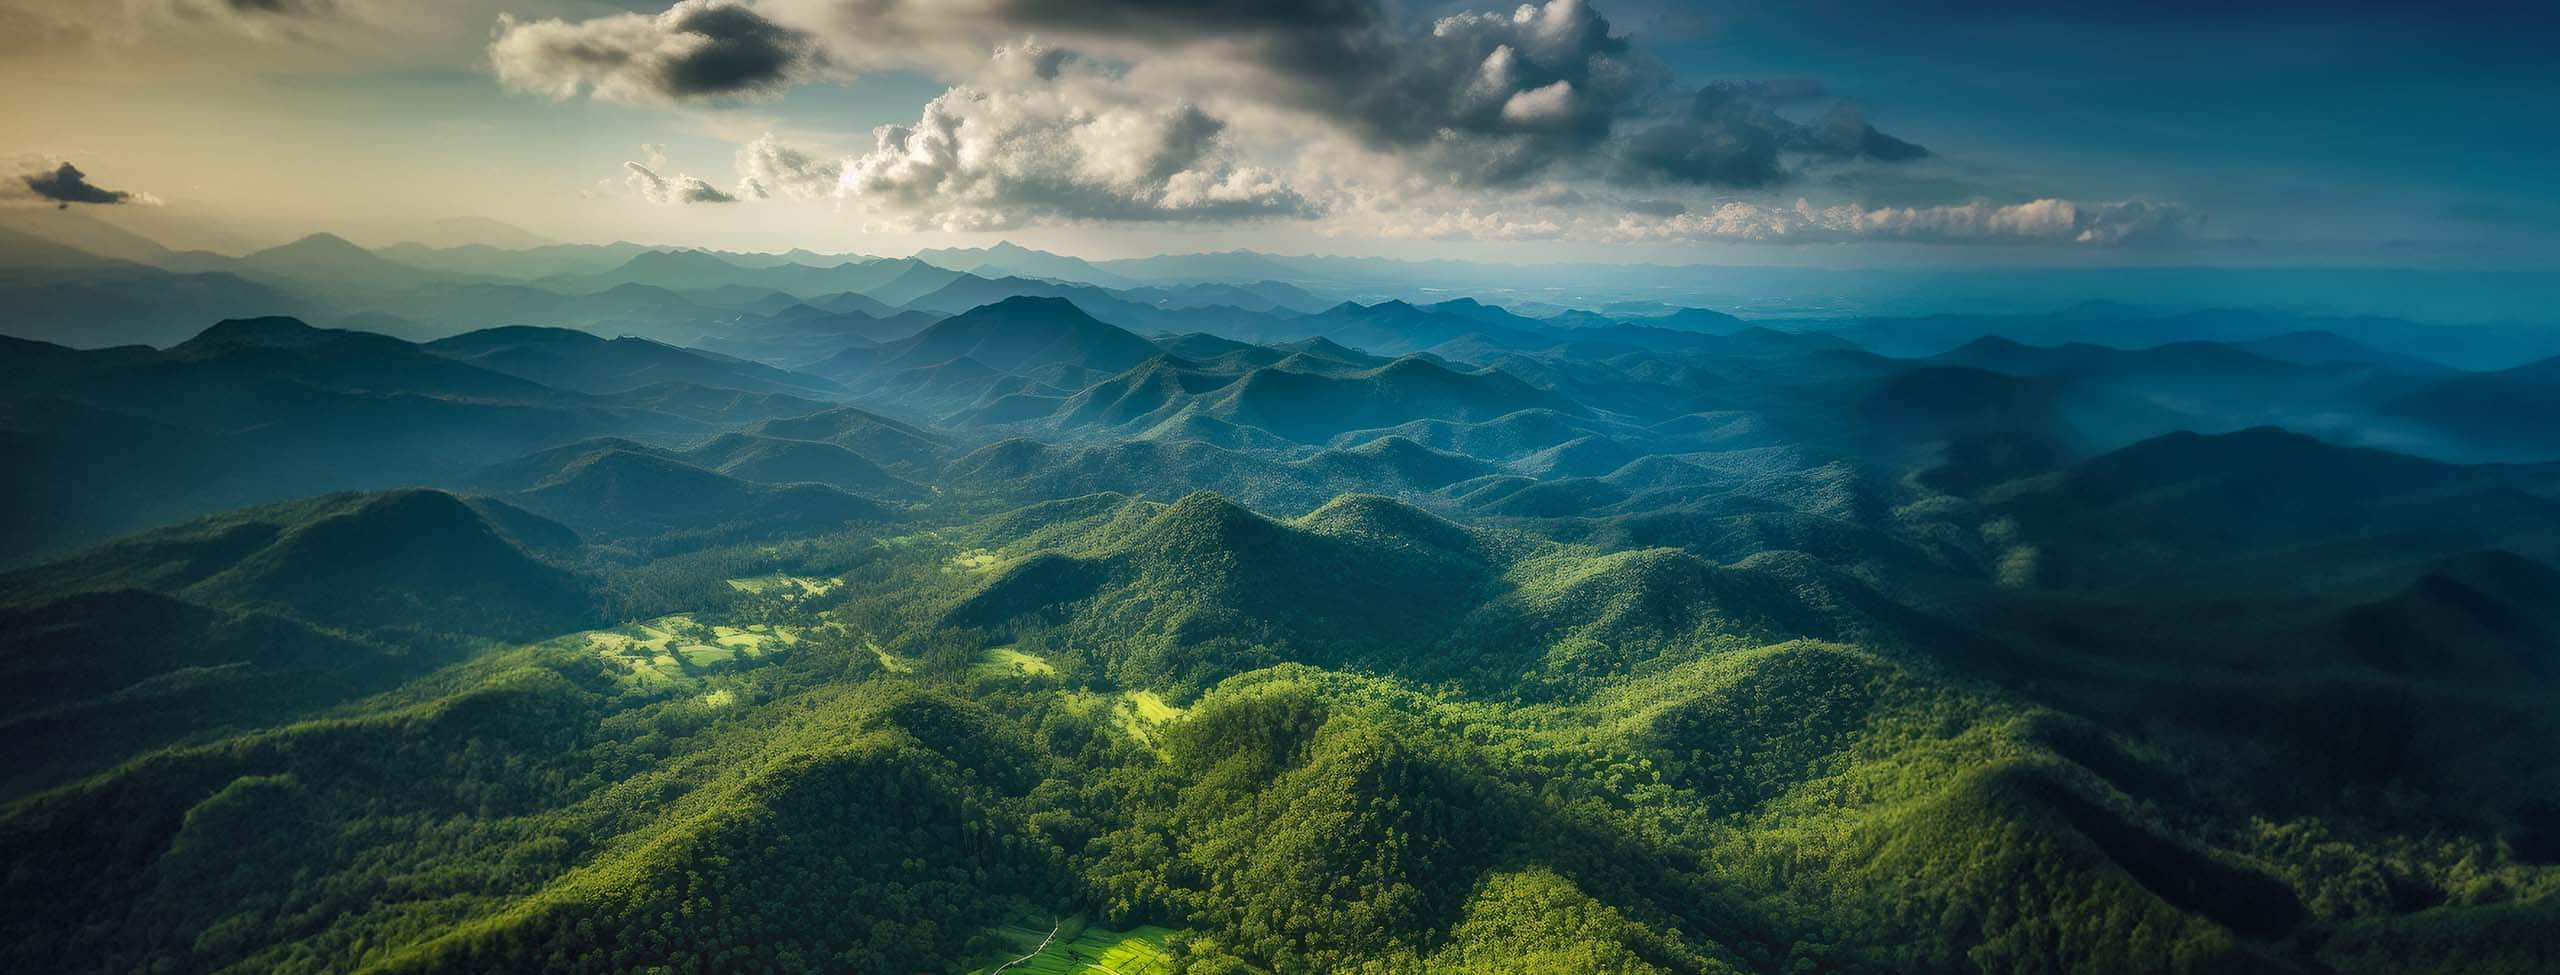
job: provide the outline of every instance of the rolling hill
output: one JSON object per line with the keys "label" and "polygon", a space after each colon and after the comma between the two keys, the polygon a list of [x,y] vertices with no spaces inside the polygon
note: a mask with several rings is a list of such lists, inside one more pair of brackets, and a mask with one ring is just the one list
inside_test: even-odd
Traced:
{"label": "rolling hill", "polygon": [[[896,515],[891,507],[819,482],[763,484],[711,470],[661,452],[631,449],[609,442],[576,452],[557,452],[541,459],[553,462],[546,476],[504,495],[509,502],[554,518],[596,539],[647,545],[652,552],[765,537],[813,534],[841,527],[850,522],[886,520]],[[748,445],[726,444],[713,446],[710,457],[738,460]]]}
{"label": "rolling hill", "polygon": [[[2559,890],[2560,467],[2458,462],[2453,444],[2525,445],[2547,366],[2474,374],[2413,359],[2385,324],[2271,312],[2182,316],[2112,311],[1763,324],[1681,307],[1702,275],[1781,290],[1797,269],[1615,268],[1584,296],[1549,269],[1246,254],[1089,263],[1003,246],[901,260],[566,245],[393,251],[424,282],[316,319],[237,317],[162,347],[0,342],[0,732],[0,968],[41,972],[980,971],[1102,966],[1129,975],[1370,972],[1834,973],[2116,971],[2321,975],[2550,970]],[[262,259],[310,267],[378,260],[319,239]],[[511,325],[417,343],[344,323],[439,335],[485,315],[602,331]]]}
{"label": "rolling hill", "polygon": [[582,331],[520,326],[473,332],[425,344],[428,351],[554,387],[588,393],[617,393],[668,381],[759,392],[776,392],[823,397],[840,391],[824,380],[709,352],[684,349],[632,337],[608,339]]}
{"label": "rolling hill", "polygon": [[1155,355],[1158,349],[1139,336],[1095,319],[1064,299],[1017,297],[974,308],[940,321],[914,335],[872,348],[852,350],[809,367],[810,371],[852,382],[889,375],[898,371],[939,366],[965,359],[1001,373],[1062,364],[1115,373]]}

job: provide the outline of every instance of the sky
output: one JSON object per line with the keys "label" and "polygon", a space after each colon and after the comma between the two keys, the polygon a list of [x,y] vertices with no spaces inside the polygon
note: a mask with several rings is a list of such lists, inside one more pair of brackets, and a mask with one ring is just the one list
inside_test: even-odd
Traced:
{"label": "sky", "polygon": [[1003,240],[1096,258],[1231,249],[1424,257],[1889,266],[2330,265],[2548,270],[2560,260],[2560,139],[2551,120],[2560,77],[2545,46],[2560,24],[2550,4],[2158,3],[1564,0],[1521,6],[1376,0],[707,0],[613,3],[549,0],[0,0],[0,160],[13,168],[0,204],[35,209],[75,206],[205,240],[267,240],[323,229],[386,244],[453,217],[501,221],[547,239],[890,254]]}

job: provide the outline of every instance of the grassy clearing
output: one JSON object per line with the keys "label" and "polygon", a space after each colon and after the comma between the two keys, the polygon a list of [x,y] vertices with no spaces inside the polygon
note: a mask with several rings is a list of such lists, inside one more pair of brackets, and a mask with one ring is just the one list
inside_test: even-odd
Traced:
{"label": "grassy clearing", "polygon": [[1051,677],[1056,674],[1055,667],[1042,657],[1008,646],[986,650],[978,667],[981,673],[991,675],[1036,678]]}
{"label": "grassy clearing", "polygon": [[716,644],[733,648],[750,656],[759,657],[795,646],[799,641],[799,628],[786,625],[752,624],[744,627],[716,626],[712,628]]}
{"label": "grassy clearing", "polygon": [[794,594],[805,597],[820,595],[833,590],[842,584],[841,579],[825,579],[795,576],[779,573],[769,575],[729,579],[726,584],[740,591],[756,594],[779,591],[787,595]]}
{"label": "grassy clearing", "polygon": [[1163,726],[1184,715],[1184,709],[1173,706],[1152,691],[1133,691],[1122,694],[1113,709],[1114,719],[1121,729],[1149,749],[1161,749],[1161,730]]}
{"label": "grassy clearing", "polygon": [[952,569],[968,572],[986,572],[995,568],[1002,561],[999,557],[986,549],[972,549],[952,557],[950,564]]}
{"label": "grassy clearing", "polygon": [[[1056,938],[1028,957],[978,969],[972,975],[1172,975],[1173,967],[1163,948],[1164,938],[1173,932],[1161,926],[1141,926],[1124,932],[1097,927],[1084,927],[1079,931],[1072,921],[1059,930]],[[1031,952],[1048,933],[1022,924],[1008,924],[995,929],[997,934],[1020,944],[1023,952]]]}
{"label": "grassy clearing", "polygon": [[733,661],[738,658],[738,652],[733,648],[695,644],[679,648],[678,653],[686,664],[698,668],[704,668]]}
{"label": "grassy clearing", "polygon": [[1139,719],[1151,725],[1161,725],[1185,714],[1185,709],[1171,705],[1153,691],[1135,691],[1128,694],[1128,700]]}
{"label": "grassy clearing", "polygon": [[915,662],[893,654],[881,647],[876,641],[866,640],[866,646],[877,658],[887,672],[900,674],[912,672],[915,668]]}
{"label": "grassy clearing", "polygon": [[763,624],[743,626],[705,625],[688,614],[677,614],[611,629],[591,631],[568,638],[582,641],[589,650],[622,667],[630,679],[640,684],[659,684],[687,679],[690,671],[743,660],[759,660],[797,645],[801,635],[797,627]]}

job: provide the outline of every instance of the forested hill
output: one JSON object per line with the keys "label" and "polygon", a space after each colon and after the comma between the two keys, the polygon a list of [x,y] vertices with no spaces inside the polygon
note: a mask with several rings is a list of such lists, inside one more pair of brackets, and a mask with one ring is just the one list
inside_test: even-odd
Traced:
{"label": "forested hill", "polygon": [[1960,322],[1755,323],[1699,308],[1628,314],[1439,296],[1421,302],[1259,279],[1162,281],[1021,249],[933,255],[972,265],[556,246],[512,258],[416,247],[389,258],[331,239],[226,268],[220,285],[28,247],[73,281],[130,281],[132,309],[180,287],[266,292],[327,271],[302,319],[257,314],[174,329],[166,306],[94,341],[1,340],[0,727],[0,969],[30,972],[872,972],[1344,973],[2259,972],[2280,975],[2560,972],[2560,450],[2513,422],[2547,400],[2550,369],[2437,360],[2381,323],[2321,334],[2285,317],[2176,320],[2216,334],[2088,343],[2108,323],[2041,316],[1941,342]]}

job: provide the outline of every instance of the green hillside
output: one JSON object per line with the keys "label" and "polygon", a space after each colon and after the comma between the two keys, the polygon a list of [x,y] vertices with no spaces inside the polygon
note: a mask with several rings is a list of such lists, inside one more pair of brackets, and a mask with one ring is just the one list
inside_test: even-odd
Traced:
{"label": "green hillside", "polygon": [[[50,475],[10,481],[11,523],[61,554],[0,574],[0,726],[19,743],[0,776],[0,968],[53,972],[813,972],[1420,973],[2543,972],[2560,956],[2548,922],[2560,887],[2560,712],[2560,479],[2547,464],[2478,465],[2258,422],[2271,400],[2330,418],[2342,395],[2396,396],[2396,367],[2326,342],[2278,359],[2234,348],[2135,350],[1980,341],[1939,359],[1891,360],[1829,335],[1742,328],[1687,332],[1453,302],[1248,311],[1280,344],[1188,331],[1151,341],[1062,299],[1012,296],[896,338],[836,347],[810,381],[741,360],[542,329],[495,329],[428,345],[280,320],[229,322],[170,352],[0,344],[0,367],[35,380],[0,397],[0,446]],[[738,302],[713,331],[842,314],[735,290],[794,276],[925,295],[981,280],[902,262],[774,267],[696,252],[643,264],[717,283],[678,300]],[[2201,394],[2244,373],[2259,395]],[[1159,325],[1199,308],[1144,304]]]}

